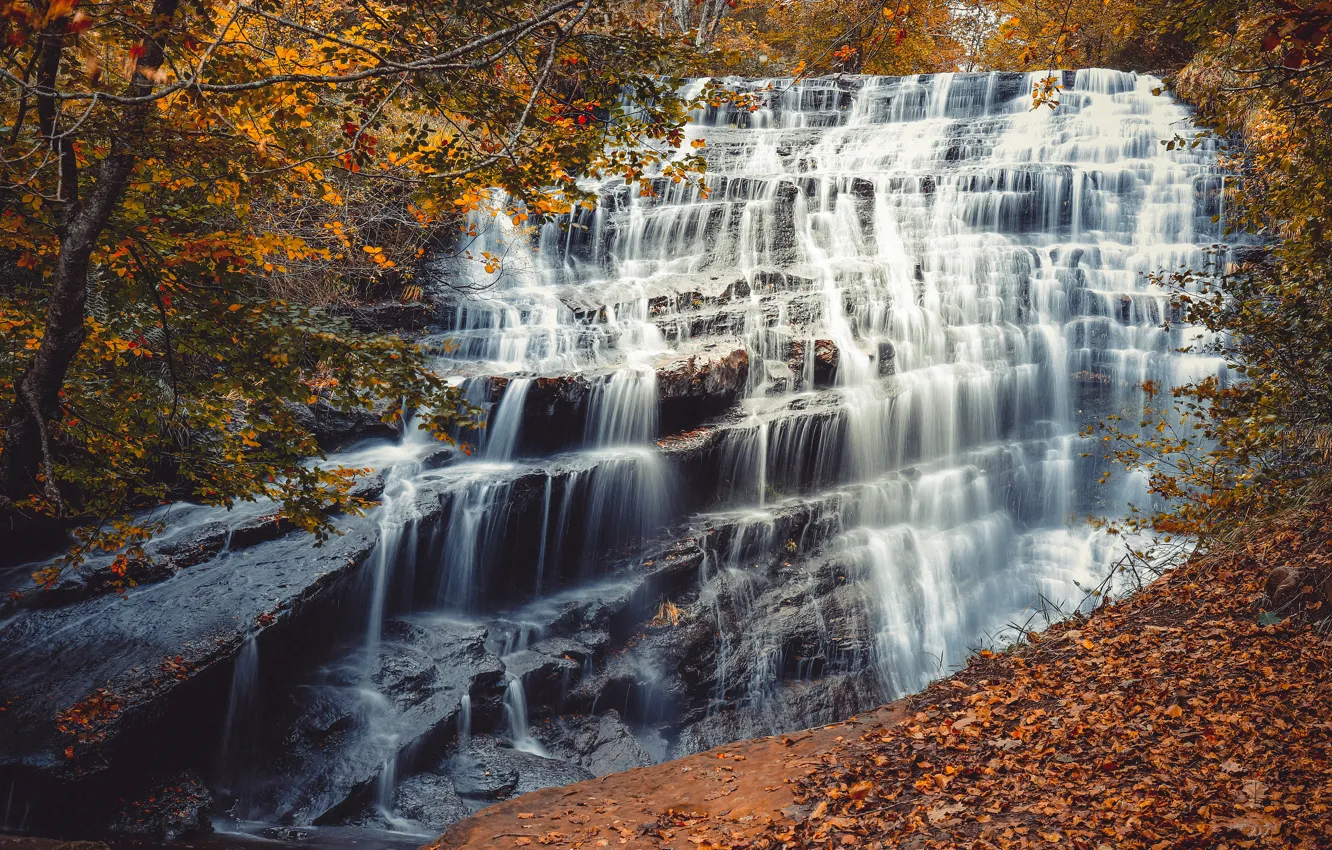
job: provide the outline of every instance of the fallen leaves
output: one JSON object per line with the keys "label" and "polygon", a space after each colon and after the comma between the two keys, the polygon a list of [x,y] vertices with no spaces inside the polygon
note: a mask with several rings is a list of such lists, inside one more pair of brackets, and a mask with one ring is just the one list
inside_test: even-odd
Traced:
{"label": "fallen leaves", "polygon": [[904,720],[844,742],[820,757],[821,767],[797,781],[797,800],[810,808],[772,825],[763,837],[740,846],[767,850],[845,846],[937,848],[980,846],[994,848],[1071,847],[1156,850],[1178,847],[1291,847],[1318,850],[1332,846],[1332,724],[1321,722],[1332,688],[1326,676],[1329,649],[1316,623],[1286,620],[1279,631],[1260,625],[1251,608],[1266,571],[1247,569],[1242,556],[1197,558],[1126,602],[1103,608],[1090,618],[1052,628],[1041,640],[1003,655],[979,653],[968,669],[908,700]]}

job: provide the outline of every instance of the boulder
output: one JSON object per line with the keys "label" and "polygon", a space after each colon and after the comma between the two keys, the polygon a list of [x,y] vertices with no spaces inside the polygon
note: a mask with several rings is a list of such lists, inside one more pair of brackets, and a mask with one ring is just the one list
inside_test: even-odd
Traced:
{"label": "boulder", "polygon": [[394,799],[395,814],[413,821],[433,833],[438,834],[454,823],[468,816],[472,810],[462,798],[448,778],[435,774],[426,773],[409,777],[398,785]]}
{"label": "boulder", "polygon": [[518,783],[518,770],[510,756],[512,749],[501,748],[498,741],[489,737],[473,739],[469,747],[455,755],[448,764],[449,775],[456,792],[463,797],[481,800],[494,800],[506,798],[512,794]]}
{"label": "boulder", "polygon": [[880,341],[878,344],[878,374],[881,376],[887,376],[895,374],[896,370],[896,364],[895,357],[896,353],[894,345],[891,341]]}
{"label": "boulder", "polygon": [[512,748],[507,743],[488,736],[473,738],[467,748],[453,757],[444,767],[461,798],[483,802],[508,798],[544,788],[560,786],[593,778],[591,773],[578,765],[541,755]]}
{"label": "boulder", "polygon": [[600,715],[580,715],[561,718],[551,724],[538,728],[537,735],[553,756],[579,765],[598,777],[652,764],[656,761],[636,738],[615,709],[611,709]]}
{"label": "boulder", "polygon": [[357,477],[348,492],[349,496],[370,501],[378,500],[383,493],[385,486],[385,479],[383,474],[376,472]]}

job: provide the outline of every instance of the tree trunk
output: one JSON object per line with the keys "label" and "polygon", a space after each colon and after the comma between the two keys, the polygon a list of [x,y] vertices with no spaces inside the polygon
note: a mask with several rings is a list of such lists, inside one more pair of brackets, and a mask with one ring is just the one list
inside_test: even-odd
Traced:
{"label": "tree trunk", "polygon": [[[72,138],[60,134],[56,98],[38,94],[38,111],[43,133],[58,160],[60,171],[57,220],[60,248],[52,278],[44,331],[36,354],[15,383],[15,396],[4,419],[4,433],[0,451],[0,509],[38,492],[37,477],[39,470],[46,480],[40,490],[55,511],[64,510],[55,478],[51,426],[61,415],[60,393],[72,363],[84,341],[90,260],[102,233],[121,200],[136,159],[135,144],[146,131],[152,104],[129,106],[111,141],[110,152],[97,168],[95,182],[84,201],[78,200],[78,173]],[[163,62],[165,38],[177,10],[178,0],[154,0],[152,30],[142,40],[143,51],[126,93],[133,98],[152,93],[152,77]],[[39,63],[38,85],[45,91],[55,91],[60,57],[66,46],[66,21],[62,18],[50,25],[37,49],[44,52]]]}

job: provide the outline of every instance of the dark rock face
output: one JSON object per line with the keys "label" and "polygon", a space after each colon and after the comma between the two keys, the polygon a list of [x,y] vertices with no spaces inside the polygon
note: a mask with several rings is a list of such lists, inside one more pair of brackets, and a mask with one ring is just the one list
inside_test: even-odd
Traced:
{"label": "dark rock face", "polygon": [[164,840],[168,841],[205,835],[214,831],[208,815],[212,805],[212,795],[197,774],[187,771],[154,788],[146,798],[134,800],[126,805],[116,816],[109,826],[109,831],[116,834]]}
{"label": "dark rock face", "polygon": [[251,795],[258,814],[292,823],[321,823],[353,807],[370,792],[385,770],[404,769],[428,761],[431,754],[439,754],[458,733],[464,697],[470,702],[472,717],[493,722],[503,688],[503,664],[485,649],[486,631],[483,627],[427,618],[397,620],[389,623],[371,666],[359,654],[333,669],[326,669],[286,693],[284,717],[278,721],[279,736],[269,750],[278,757],[259,772],[268,776]]}
{"label": "dark rock face", "polygon": [[[210,731],[220,728],[231,662],[249,635],[274,652],[320,636],[324,619],[346,595],[375,540],[364,524],[348,523],[344,534],[316,549],[305,535],[291,536],[181,570],[158,582],[61,606],[28,611],[0,624],[0,700],[8,709],[0,714],[0,785],[12,785],[22,796],[15,804],[32,805],[31,822],[68,829],[104,827],[114,814],[109,803],[155,787],[181,766],[208,767],[215,755]],[[65,801],[75,798],[88,800],[74,820]],[[287,627],[298,619],[304,632]]]}
{"label": "dark rock face", "polygon": [[808,379],[814,388],[827,388],[836,384],[838,367],[841,356],[840,348],[835,341],[828,339],[816,339],[814,340],[795,340],[789,343],[789,355],[787,363],[791,372],[795,377],[796,388],[807,389],[804,385]]}
{"label": "dark rock face", "polygon": [[603,714],[565,716],[537,730],[537,734],[553,756],[581,766],[597,777],[655,763],[655,759],[637,739],[615,709],[609,709]]}
{"label": "dark rock face", "polygon": [[370,439],[394,439],[401,435],[401,424],[384,422],[379,412],[364,409],[340,410],[322,400],[313,405],[294,405],[291,409],[299,424],[313,434],[321,449],[327,452],[338,451],[360,441]]}
{"label": "dark rock face", "polygon": [[593,778],[593,774],[579,766],[554,758],[515,749],[492,737],[480,737],[473,740],[444,766],[458,794],[464,799],[480,805],[548,787],[558,786]]}
{"label": "dark rock face", "polygon": [[663,430],[668,433],[686,428],[722,411],[731,405],[747,386],[749,371],[748,351],[742,347],[728,350],[725,346],[714,344],[699,353],[656,364],[657,386]]}
{"label": "dark rock face", "polygon": [[437,323],[443,308],[440,304],[430,301],[413,301],[409,302],[386,302],[356,306],[346,310],[354,329],[372,333],[399,332],[403,331],[414,332],[423,331]]}
{"label": "dark rock face", "polygon": [[836,375],[841,353],[836,343],[831,340],[820,339],[815,341],[814,360],[814,380],[816,386],[832,386],[836,381]]}
{"label": "dark rock face", "polygon": [[[749,354],[745,347],[737,343],[708,343],[694,353],[670,357],[653,364],[658,412],[658,432],[665,435],[698,425],[729,408],[747,387],[749,376]],[[604,391],[612,374],[581,374],[539,377],[528,383],[523,400],[519,450],[528,453],[550,453],[585,444],[597,394]],[[495,427],[495,416],[513,383],[510,379],[492,378],[484,381],[486,399],[492,406],[490,427]]]}
{"label": "dark rock face", "polygon": [[466,817],[472,810],[455,789],[453,782],[443,776],[427,773],[410,777],[399,784],[395,793],[394,807],[397,814],[414,822],[433,833],[440,833],[450,825]]}

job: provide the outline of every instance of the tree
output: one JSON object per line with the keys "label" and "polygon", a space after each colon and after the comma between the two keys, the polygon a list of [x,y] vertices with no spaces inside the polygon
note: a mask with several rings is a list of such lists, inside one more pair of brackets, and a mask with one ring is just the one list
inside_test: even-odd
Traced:
{"label": "tree", "polygon": [[956,38],[958,22],[949,3],[933,0],[915,3],[814,0],[795,2],[761,2],[757,0],[735,0],[730,16],[720,23],[710,51],[699,56],[694,63],[695,73],[765,76],[855,73],[894,75],[955,70],[961,57],[961,47]]}
{"label": "tree", "polygon": [[[145,539],[154,529],[128,518],[138,509],[177,497],[230,506],[237,499],[274,498],[286,516],[315,533],[328,533],[328,507],[359,508],[346,495],[352,472],[303,463],[320,450],[291,407],[317,399],[344,410],[381,406],[385,419],[400,419],[409,408],[441,438],[473,414],[450,386],[428,370],[424,353],[401,339],[360,334],[325,306],[275,297],[303,269],[351,269],[409,284],[414,260],[502,190],[501,214],[536,223],[596,201],[577,181],[613,172],[650,193],[652,172],[678,181],[697,178],[697,156],[674,156],[688,110],[664,75],[670,45],[599,0],[491,0],[447,5],[411,0],[343,4],[314,0],[107,0],[31,0],[0,5],[0,254],[13,262],[0,282],[4,435],[0,445],[0,510],[11,529],[37,516],[80,525],[83,544],[113,549]],[[354,214],[381,202],[397,210],[389,225]]]}

